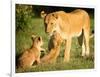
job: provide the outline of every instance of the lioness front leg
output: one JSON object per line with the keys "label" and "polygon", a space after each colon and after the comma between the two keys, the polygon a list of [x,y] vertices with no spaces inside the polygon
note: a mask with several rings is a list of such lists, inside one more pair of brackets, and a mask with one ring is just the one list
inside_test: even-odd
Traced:
{"label": "lioness front leg", "polygon": [[84,33],[85,39],[85,45],[86,49],[85,47],[86,51],[85,49],[85,54],[88,58],[90,54],[89,43],[89,31],[86,31],[85,29]]}
{"label": "lioness front leg", "polygon": [[70,54],[71,44],[72,38],[68,38],[66,41],[65,49],[64,58],[64,62],[69,62],[70,58]]}

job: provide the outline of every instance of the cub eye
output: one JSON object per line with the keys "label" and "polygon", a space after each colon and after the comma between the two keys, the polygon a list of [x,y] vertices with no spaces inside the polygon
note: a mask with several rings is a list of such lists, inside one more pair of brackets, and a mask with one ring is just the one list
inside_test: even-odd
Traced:
{"label": "cub eye", "polygon": [[50,24],[53,25],[53,23]]}

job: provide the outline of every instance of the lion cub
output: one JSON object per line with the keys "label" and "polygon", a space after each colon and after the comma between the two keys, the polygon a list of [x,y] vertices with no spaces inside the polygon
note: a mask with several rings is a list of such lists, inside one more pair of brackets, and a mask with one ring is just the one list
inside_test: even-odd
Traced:
{"label": "lion cub", "polygon": [[49,51],[49,53],[42,58],[41,61],[41,62],[46,63],[54,63],[55,62],[57,57],[59,56],[60,50],[60,46],[62,42],[62,39],[59,33],[55,32],[54,33],[51,37],[49,41],[48,47]]}
{"label": "lion cub", "polygon": [[20,58],[19,56],[18,63],[18,67],[24,68],[32,66],[32,65],[36,60],[38,64],[39,62],[40,64],[40,57],[41,51],[40,53],[41,50],[44,51],[44,49],[40,47],[44,44],[43,43],[42,37],[33,37],[32,35],[32,39],[33,43],[31,48],[24,51],[24,52],[21,56]]}

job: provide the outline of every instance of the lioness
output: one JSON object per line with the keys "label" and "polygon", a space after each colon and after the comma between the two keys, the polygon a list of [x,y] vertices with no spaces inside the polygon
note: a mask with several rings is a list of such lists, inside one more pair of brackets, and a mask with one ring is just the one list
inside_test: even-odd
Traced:
{"label": "lioness", "polygon": [[43,11],[41,13],[41,17],[44,18],[45,30],[45,32],[49,34],[50,35],[51,35],[55,32],[54,31],[58,32],[63,39],[64,40],[66,41],[64,57],[64,62],[68,62],[70,59],[70,51],[71,47],[72,37],[77,37],[82,36],[81,43],[82,41],[82,56],[89,56],[90,51],[89,46],[89,42],[90,26],[90,18],[87,12],[83,10],[79,9],[78,9],[76,10],[75,10],[69,13],[67,13],[63,11],[59,11],[47,14]]}
{"label": "lioness", "polygon": [[21,67],[22,68],[26,68],[32,66],[32,63],[33,65],[34,61],[37,61],[37,63],[40,63],[40,56],[41,52],[39,51],[43,50],[44,52],[44,49],[40,47],[44,44],[43,43],[42,37],[33,37],[32,35],[33,44],[31,48],[24,51],[22,55],[19,57],[18,62],[18,68]]}

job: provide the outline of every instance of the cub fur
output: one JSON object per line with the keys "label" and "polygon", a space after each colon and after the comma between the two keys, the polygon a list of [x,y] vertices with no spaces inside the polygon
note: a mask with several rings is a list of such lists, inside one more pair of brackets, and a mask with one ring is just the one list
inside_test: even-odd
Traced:
{"label": "cub fur", "polygon": [[69,13],[67,13],[63,11],[59,11],[47,14],[43,11],[41,13],[41,17],[44,18],[45,30],[45,32],[49,34],[51,36],[55,31],[59,33],[62,39],[66,41],[65,48],[64,58],[64,62],[68,62],[70,59],[70,53],[72,38],[75,37],[80,37],[78,36],[82,37],[81,41],[82,45],[82,56],[89,56],[90,52],[89,43],[90,27],[90,18],[88,14],[85,10],[79,9],[77,9]]}
{"label": "cub fur", "polygon": [[18,62],[18,67],[25,68],[32,66],[32,65],[36,60],[38,64],[39,62],[40,64],[40,58],[41,52],[39,51],[43,50],[44,52],[44,49],[40,47],[44,44],[43,43],[42,37],[38,36],[40,37],[37,36],[37,37],[32,36],[32,39],[33,43],[31,48],[24,51],[22,55],[19,57]]}
{"label": "cub fur", "polygon": [[49,53],[42,58],[41,61],[43,63],[54,63],[55,62],[57,57],[59,56],[60,50],[60,45],[62,41],[62,39],[59,34],[60,33],[55,32],[54,33],[51,37],[49,41],[48,50],[49,48]]}

